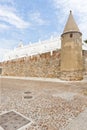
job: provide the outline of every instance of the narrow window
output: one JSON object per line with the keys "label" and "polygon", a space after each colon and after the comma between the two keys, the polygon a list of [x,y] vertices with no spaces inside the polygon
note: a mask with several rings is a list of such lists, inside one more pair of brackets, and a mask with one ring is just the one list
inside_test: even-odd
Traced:
{"label": "narrow window", "polygon": [[70,38],[74,37],[73,36],[72,32],[70,35]]}

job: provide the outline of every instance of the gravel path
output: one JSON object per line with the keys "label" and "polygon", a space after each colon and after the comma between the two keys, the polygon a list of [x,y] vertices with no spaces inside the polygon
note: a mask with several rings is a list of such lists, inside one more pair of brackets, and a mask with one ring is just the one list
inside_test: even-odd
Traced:
{"label": "gravel path", "polygon": [[71,121],[67,127],[62,130],[87,130],[87,108],[86,110],[79,114],[75,119]]}
{"label": "gravel path", "polygon": [[7,111],[14,110],[22,114],[28,118],[33,122],[30,126],[28,130],[60,130],[64,128],[74,119],[79,116],[80,113],[84,111],[87,107],[87,95],[84,94],[84,91],[87,91],[87,82],[55,82],[45,81],[47,82],[41,81],[36,81],[23,79],[9,78],[4,78],[4,76],[1,80],[1,84],[0,88],[1,96],[0,113]]}

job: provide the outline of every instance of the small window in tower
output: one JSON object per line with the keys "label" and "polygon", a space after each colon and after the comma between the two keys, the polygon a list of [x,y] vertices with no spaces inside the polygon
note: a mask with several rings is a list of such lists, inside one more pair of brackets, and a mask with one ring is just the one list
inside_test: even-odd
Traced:
{"label": "small window in tower", "polygon": [[73,36],[72,32],[70,35],[70,38],[74,37]]}

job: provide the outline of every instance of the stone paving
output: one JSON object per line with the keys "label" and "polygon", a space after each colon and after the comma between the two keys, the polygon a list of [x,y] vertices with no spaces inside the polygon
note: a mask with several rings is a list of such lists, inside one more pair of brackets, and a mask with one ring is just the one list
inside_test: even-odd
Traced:
{"label": "stone paving", "polygon": [[56,81],[51,82],[46,80],[47,81],[31,80],[26,79],[6,78],[2,77],[2,79],[0,79],[1,83],[0,89],[1,93],[1,97],[0,114],[4,112],[14,110],[22,114],[32,121],[31,125],[29,126],[28,130],[61,130],[67,126],[72,120],[79,116],[79,114],[83,112],[87,107],[87,93],[86,95],[87,89],[87,80],[86,80],[83,82],[54,82]]}

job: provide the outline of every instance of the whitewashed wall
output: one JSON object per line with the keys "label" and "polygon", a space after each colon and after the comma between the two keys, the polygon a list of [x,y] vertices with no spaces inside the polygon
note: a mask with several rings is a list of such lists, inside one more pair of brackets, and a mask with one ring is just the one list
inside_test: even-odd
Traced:
{"label": "whitewashed wall", "polygon": [[57,38],[52,38],[48,40],[42,41],[41,41],[34,43],[24,46],[21,45],[20,47],[13,49],[15,50],[10,50],[7,54],[6,53],[3,60],[5,61],[19,58],[23,57],[32,56],[37,54],[41,54],[46,52],[50,52],[57,49],[61,48],[61,42],[59,41],[61,41],[59,37],[55,37]]}
{"label": "whitewashed wall", "polygon": [[[52,52],[54,50],[62,48],[61,47],[61,38],[59,37],[55,37],[48,40],[42,41],[41,41],[34,43],[24,46],[22,45],[17,48],[13,49],[15,50],[10,50],[9,52],[5,54],[3,61],[6,61],[19,58],[23,57],[32,56],[38,54],[40,54],[48,52]],[[87,46],[84,42],[82,46],[83,50],[87,50]]]}

